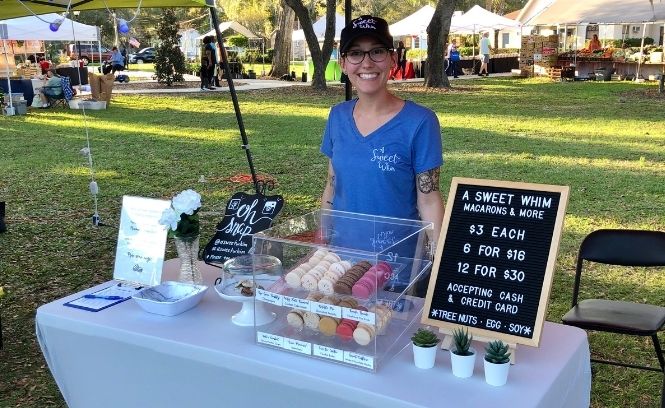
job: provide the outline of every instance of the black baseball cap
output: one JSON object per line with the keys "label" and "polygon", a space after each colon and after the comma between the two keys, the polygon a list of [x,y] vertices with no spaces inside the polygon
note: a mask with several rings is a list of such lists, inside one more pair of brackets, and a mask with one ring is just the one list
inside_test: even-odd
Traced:
{"label": "black baseball cap", "polygon": [[384,19],[368,15],[363,15],[353,20],[345,26],[341,33],[340,48],[340,53],[345,53],[356,39],[363,36],[369,36],[373,37],[388,48],[393,49],[393,38],[389,31],[388,23]]}

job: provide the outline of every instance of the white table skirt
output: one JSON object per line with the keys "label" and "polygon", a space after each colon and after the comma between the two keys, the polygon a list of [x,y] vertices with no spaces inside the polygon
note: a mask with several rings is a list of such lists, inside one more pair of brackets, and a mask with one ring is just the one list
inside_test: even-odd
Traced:
{"label": "white table skirt", "polygon": [[[49,367],[67,403],[70,408],[135,407],[313,407],[317,408],[388,407],[589,407],[591,376],[587,336],[583,330],[546,321],[539,348],[518,346],[517,364],[511,367],[508,382],[504,387],[492,387],[484,382],[482,357],[477,359],[474,375],[468,379],[458,379],[451,374],[449,354],[439,350],[435,369],[419,370],[413,364],[410,346],[372,373],[255,345],[253,328],[242,328],[231,324],[230,316],[239,310],[240,304],[223,301],[211,288],[197,307],[178,316],[166,317],[145,313],[132,299],[96,313],[63,306],[66,301],[79,297],[90,289],[42,306],[37,310],[36,325],[38,340]],[[219,270],[205,266],[203,270],[206,281],[211,282]],[[178,262],[168,261],[166,268],[172,271]]]}

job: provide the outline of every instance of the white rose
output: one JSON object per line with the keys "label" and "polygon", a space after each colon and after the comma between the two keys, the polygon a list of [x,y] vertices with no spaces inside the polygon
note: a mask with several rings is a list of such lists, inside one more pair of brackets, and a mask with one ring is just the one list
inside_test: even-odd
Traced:
{"label": "white rose", "polygon": [[170,207],[164,210],[159,221],[160,224],[169,227],[174,231],[177,229],[178,223],[180,219],[180,214],[176,212]]}
{"label": "white rose", "polygon": [[201,196],[193,190],[189,189],[182,192],[173,198],[172,205],[175,210],[178,214],[183,213],[190,215],[201,206]]}

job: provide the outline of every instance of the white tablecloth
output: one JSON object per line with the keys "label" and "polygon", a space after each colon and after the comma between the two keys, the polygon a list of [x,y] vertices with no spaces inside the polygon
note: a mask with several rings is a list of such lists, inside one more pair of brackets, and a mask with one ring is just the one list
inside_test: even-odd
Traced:
{"label": "white tablecloth", "polygon": [[[135,407],[305,407],[326,408],[377,407],[589,407],[591,378],[587,337],[583,330],[546,321],[540,348],[518,347],[517,364],[511,367],[507,386],[493,387],[484,382],[482,357],[477,359],[474,375],[468,379],[458,379],[451,374],[449,354],[439,350],[435,368],[421,371],[413,365],[410,347],[404,349],[375,372],[371,373],[255,345],[253,328],[242,328],[231,324],[230,316],[239,310],[240,304],[223,301],[211,288],[196,308],[174,317],[166,317],[145,313],[132,299],[99,312],[90,312],[63,306],[64,302],[81,296],[83,292],[44,305],[37,310],[36,327],[39,342],[49,367],[67,403],[70,408]],[[203,274],[210,283],[218,270],[206,267]],[[173,270],[174,262],[168,261],[168,268]]]}

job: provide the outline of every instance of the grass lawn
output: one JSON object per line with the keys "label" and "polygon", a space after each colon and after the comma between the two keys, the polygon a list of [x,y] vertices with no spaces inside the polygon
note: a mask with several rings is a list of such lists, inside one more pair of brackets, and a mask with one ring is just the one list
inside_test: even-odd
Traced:
{"label": "grass lawn", "polygon": [[[34,313],[39,305],[111,279],[121,198],[124,194],[164,198],[191,187],[203,194],[202,242],[207,242],[232,192],[251,189],[229,181],[230,176],[249,172],[228,93],[175,96],[116,96],[107,111],[88,111],[87,123],[99,189],[99,214],[112,228],[92,229],[90,219],[94,207],[88,188],[90,173],[80,149],[86,146],[86,135],[80,110],[33,110],[28,116],[2,117],[0,127],[0,201],[7,201],[9,233],[0,234],[0,284],[7,294],[0,302],[6,344],[0,352],[0,407],[65,407],[35,340]],[[653,95],[654,85],[623,83],[554,83],[544,80],[491,78],[462,82],[452,91],[430,91],[407,85],[395,86],[397,94],[428,106],[438,114],[443,129],[445,162],[441,176],[441,192],[446,195],[453,176],[509,180],[571,186],[570,197],[547,319],[557,323],[570,306],[576,250],[584,235],[598,228],[639,228],[665,230],[665,99]],[[326,175],[326,160],[318,149],[329,107],[344,99],[340,86],[320,95],[303,86],[284,89],[240,93],[239,98],[257,170],[277,178],[276,190],[286,201],[280,220],[316,209]],[[593,407],[656,407],[663,374],[594,364],[592,398]],[[617,270],[594,268],[583,283],[583,296],[605,296],[662,304],[665,297],[665,275],[652,276],[639,269],[620,274]],[[617,357],[657,365],[649,339],[638,340],[592,333],[591,349],[604,357]],[[174,257],[174,246],[169,240],[167,258]],[[208,182],[197,182],[202,174]]]}

